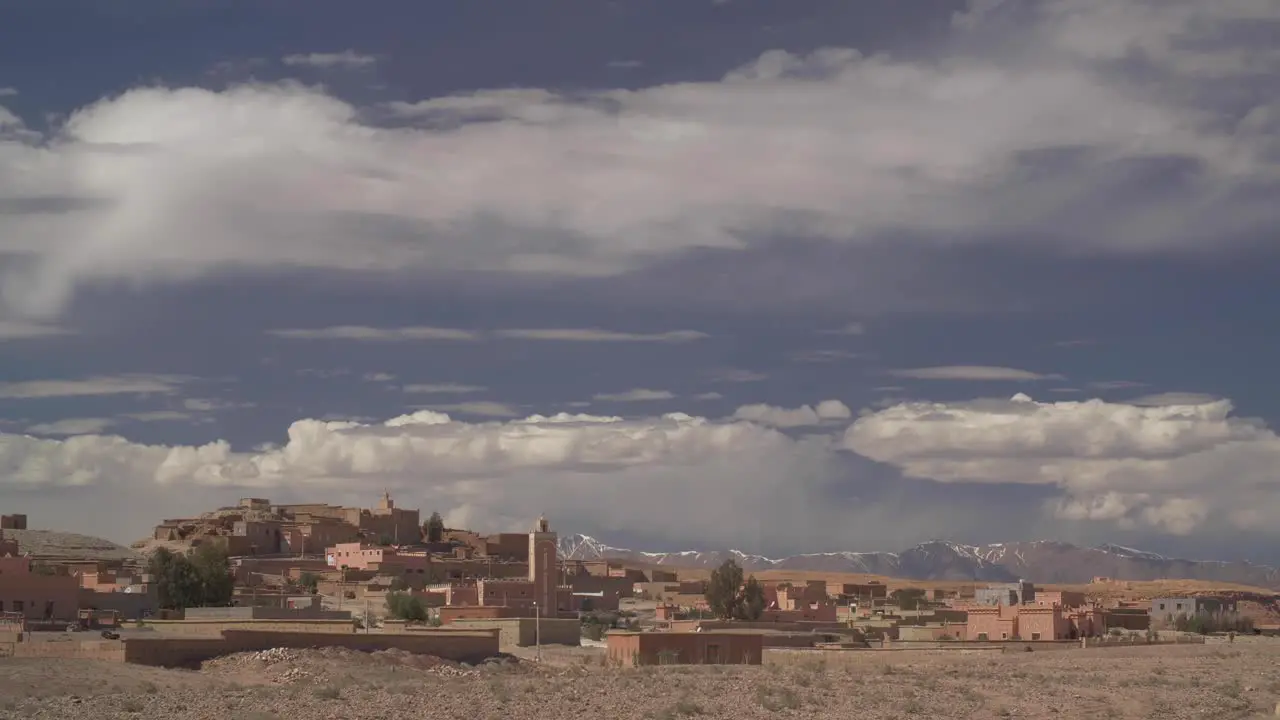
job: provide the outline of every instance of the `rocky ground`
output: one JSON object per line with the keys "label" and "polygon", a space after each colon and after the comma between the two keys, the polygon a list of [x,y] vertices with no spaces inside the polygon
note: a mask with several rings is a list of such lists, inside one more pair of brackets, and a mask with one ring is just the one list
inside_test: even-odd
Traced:
{"label": "rocky ground", "polygon": [[1235,644],[997,653],[974,651],[872,651],[828,653],[825,662],[814,652],[770,652],[763,667],[675,667],[628,670],[602,667],[600,648],[548,649],[541,664],[510,657],[473,667],[394,652],[366,655],[343,650],[272,650],[217,659],[196,672],[78,661],[0,659],[0,718],[152,718],[266,720],[277,718],[585,718],[849,718],[1206,718],[1222,719],[1272,716],[1280,699],[1280,641],[1250,639]]}

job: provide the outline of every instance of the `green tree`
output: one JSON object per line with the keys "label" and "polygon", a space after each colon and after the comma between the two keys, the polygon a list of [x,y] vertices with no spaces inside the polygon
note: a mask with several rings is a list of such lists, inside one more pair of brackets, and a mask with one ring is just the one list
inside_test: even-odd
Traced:
{"label": "green tree", "polygon": [[915,588],[902,588],[895,590],[889,594],[889,599],[893,601],[900,609],[907,610],[915,610],[919,609],[921,604],[925,601],[926,593],[925,589]]}
{"label": "green tree", "polygon": [[743,583],[743,570],[733,559],[728,559],[718,568],[713,570],[705,591],[704,596],[711,611],[716,617],[727,620],[733,618],[738,604],[739,591]]}
{"label": "green tree", "polygon": [[175,553],[165,548],[160,548],[153,553],[148,564],[148,571],[152,576],[157,589],[158,601],[161,608],[179,610],[198,605],[200,600],[199,580],[191,564],[184,554]]}
{"label": "green tree", "polygon": [[734,560],[729,559],[713,572],[707,586],[704,596],[714,617],[722,619],[755,620],[759,619],[765,608],[766,602],[762,585],[752,576],[743,581],[743,570]]}
{"label": "green tree", "polygon": [[206,606],[221,606],[230,604],[234,595],[235,579],[230,567],[229,558],[224,548],[213,544],[201,544],[190,555],[190,560],[199,584],[199,596],[200,604]]}
{"label": "green tree", "polygon": [[428,620],[428,612],[425,604],[420,597],[405,592],[391,592],[386,595],[386,603],[389,614],[394,618],[410,621],[424,622]]}
{"label": "green tree", "polygon": [[433,512],[423,526],[423,532],[428,542],[437,543],[442,541],[445,528],[444,521],[438,512]]}
{"label": "green tree", "polygon": [[766,601],[763,588],[754,576],[750,576],[747,580],[742,589],[737,609],[739,619],[751,621],[759,620],[766,606]]}
{"label": "green tree", "polygon": [[213,544],[203,544],[190,554],[175,553],[165,548],[158,549],[149,559],[148,572],[154,577],[160,608],[179,610],[192,607],[229,604],[234,592],[234,580],[225,551]]}
{"label": "green tree", "polygon": [[299,577],[299,586],[309,593],[314,595],[318,593],[318,587],[319,579],[317,575],[309,572],[303,572]]}

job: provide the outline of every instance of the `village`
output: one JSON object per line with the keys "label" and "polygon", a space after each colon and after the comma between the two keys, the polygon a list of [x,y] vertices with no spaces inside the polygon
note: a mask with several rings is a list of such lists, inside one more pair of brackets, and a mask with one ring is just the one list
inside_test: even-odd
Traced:
{"label": "village", "polygon": [[[1275,634],[1277,627],[1238,610],[1238,596],[1228,593],[1126,598],[1112,591],[1123,583],[1100,576],[1085,590],[1038,587],[1030,582],[925,588],[915,583],[885,579],[794,579],[760,582],[730,563],[710,574],[667,567],[634,567],[618,561],[576,559],[561,552],[558,535],[546,518],[537,518],[528,532],[482,534],[445,527],[437,514],[423,520],[419,510],[398,508],[388,493],[372,509],[314,504],[274,505],[266,498],[249,498],[194,518],[166,519],[156,526],[135,561],[41,560],[0,534],[0,653],[11,655],[72,655],[160,665],[183,665],[246,649],[332,645],[370,649],[395,647],[469,662],[518,648],[601,647],[606,662],[619,664],[760,664],[770,649],[852,650],[1027,646],[1081,648],[1122,644],[1202,643],[1209,634]],[[182,597],[156,558],[186,558],[214,557],[224,564],[225,592],[217,599]],[[27,529],[26,515],[3,515],[0,532]],[[79,640],[83,630],[100,630],[101,638]]]}

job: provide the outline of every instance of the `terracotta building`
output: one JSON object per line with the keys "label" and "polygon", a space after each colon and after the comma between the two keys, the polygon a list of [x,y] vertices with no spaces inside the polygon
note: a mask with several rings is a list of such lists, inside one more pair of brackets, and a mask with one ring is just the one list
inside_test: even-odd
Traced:
{"label": "terracotta building", "polygon": [[763,655],[763,635],[759,633],[671,632],[629,632],[611,631],[606,635],[607,655],[611,661],[623,666],[673,664],[761,664]]}
{"label": "terracotta building", "polygon": [[67,574],[48,574],[34,572],[30,558],[17,554],[17,543],[6,541],[0,530],[0,613],[15,613],[29,620],[58,621],[75,620],[79,609],[80,582],[78,578]]}
{"label": "terracotta building", "polygon": [[1099,635],[1104,631],[1104,615],[1102,609],[1094,607],[1066,608],[1059,605],[1006,605],[969,607],[966,624],[965,639],[973,641],[994,641],[1011,640],[1034,641],[1067,640]]}
{"label": "terracotta building", "polygon": [[24,514],[7,514],[5,515],[0,515],[0,530],[6,529],[19,530],[27,530],[27,516]]}
{"label": "terracotta building", "polygon": [[393,574],[402,574],[406,570],[425,575],[431,566],[431,558],[424,553],[416,553],[404,552],[397,548],[373,545],[366,543],[354,542],[340,544],[326,549],[326,561],[330,567],[357,570],[369,570],[380,571],[394,569]]}

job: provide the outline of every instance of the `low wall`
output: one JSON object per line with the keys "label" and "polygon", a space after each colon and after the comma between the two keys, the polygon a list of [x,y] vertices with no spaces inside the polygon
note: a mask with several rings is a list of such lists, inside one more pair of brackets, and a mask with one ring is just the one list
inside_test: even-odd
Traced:
{"label": "low wall", "polygon": [[811,648],[821,643],[836,640],[837,636],[829,634],[806,632],[784,632],[735,629],[720,629],[704,630],[703,634],[715,636],[748,634],[760,636],[763,648]]}
{"label": "low wall", "polygon": [[499,631],[495,629],[466,631],[432,629],[401,634],[379,633],[354,633],[350,634],[233,630],[227,630],[218,638],[179,637],[129,638],[123,641],[125,661],[136,664],[166,666],[194,666],[206,660],[233,653],[280,648],[301,649],[327,647],[341,647],[364,652],[397,649],[416,654],[430,655],[460,662],[478,662],[499,654]]}
{"label": "low wall", "polygon": [[125,662],[125,649],[122,641],[98,640],[79,640],[69,639],[32,642],[0,643],[0,656],[24,658],[69,658],[118,662]]}
{"label": "low wall", "polygon": [[509,618],[492,620],[470,619],[456,620],[449,625],[453,628],[483,630],[481,629],[498,629],[500,644],[506,647],[514,646],[527,647],[537,644],[539,633],[541,637],[541,644],[547,645],[551,644],[577,646],[581,644],[581,622],[576,619],[543,619],[539,622],[532,618]]}
{"label": "low wall", "polygon": [[341,620],[350,622],[352,617],[351,610],[324,610],[319,607],[288,608],[257,606],[238,607],[190,608],[185,611],[186,621],[203,620],[241,621],[246,620],[286,620],[291,621],[314,620]]}
{"label": "low wall", "polygon": [[717,630],[763,630],[793,632],[854,633],[858,631],[841,622],[827,621],[750,621],[703,619],[673,621],[670,625],[671,630],[677,632],[694,632],[700,627],[702,631]]}
{"label": "low wall", "polygon": [[298,632],[308,633],[352,634],[356,631],[354,621],[348,620],[214,620],[149,620],[144,624],[158,633],[168,635],[198,637],[218,637],[225,631],[262,631],[292,633]]}

